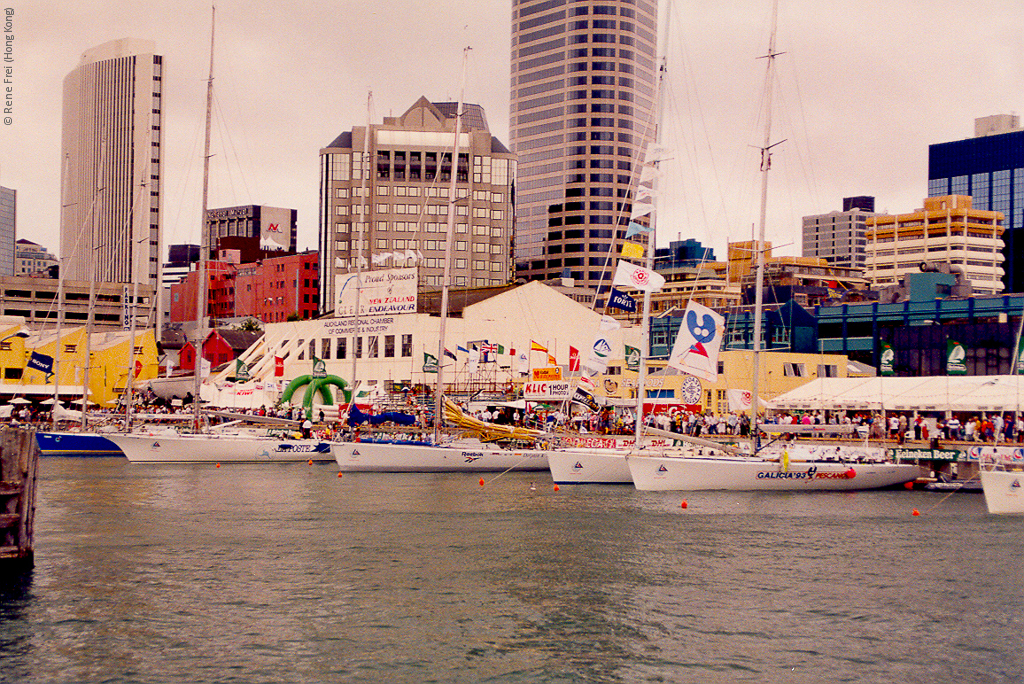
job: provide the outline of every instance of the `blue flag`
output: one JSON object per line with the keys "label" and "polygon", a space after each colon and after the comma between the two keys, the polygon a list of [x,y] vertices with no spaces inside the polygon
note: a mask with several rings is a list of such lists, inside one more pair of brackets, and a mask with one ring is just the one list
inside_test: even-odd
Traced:
{"label": "blue flag", "polygon": [[47,381],[53,374],[53,357],[33,351],[28,362],[27,361],[26,367],[41,371],[47,375]]}
{"label": "blue flag", "polygon": [[611,307],[620,309],[629,312],[635,312],[637,307],[635,300],[627,294],[614,288],[612,288],[608,304]]}

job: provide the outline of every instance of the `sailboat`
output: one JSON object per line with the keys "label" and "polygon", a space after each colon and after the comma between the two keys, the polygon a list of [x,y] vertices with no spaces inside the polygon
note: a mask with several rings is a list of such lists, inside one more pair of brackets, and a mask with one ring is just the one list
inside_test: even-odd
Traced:
{"label": "sailboat", "polygon": [[[992,456],[992,463],[987,463],[983,455],[979,464],[979,477],[989,514],[1024,514],[1024,471],[1011,468],[998,456]],[[1015,375],[1024,371],[1024,358],[1021,353],[1021,341],[1024,336],[1024,311],[1018,328],[1012,369]],[[1018,397],[1014,421],[1021,415],[1021,405]]]}
{"label": "sailboat", "polygon": [[[207,281],[205,255],[200,254],[198,269],[197,304],[198,336],[193,397],[193,433],[181,434],[172,427],[148,426],[129,434],[114,434],[107,436],[131,462],[218,462],[313,461],[331,461],[330,442],[323,439],[293,439],[289,437],[300,424],[296,421],[276,419],[276,428],[268,431],[254,429],[242,430],[235,421],[213,430],[204,429],[200,397],[203,340],[205,339]],[[207,214],[213,86],[214,20],[211,20],[210,62],[206,104],[206,120],[201,225],[201,251],[207,247]]]}
{"label": "sailboat", "polygon": [[[430,442],[356,441],[332,443],[332,452],[340,470],[344,472],[502,472],[510,470],[547,470],[548,464],[545,450],[516,448],[517,442],[534,440],[541,433],[533,431],[496,433],[502,426],[475,424],[463,414],[458,407],[444,396],[444,352],[455,225],[457,190],[457,177],[454,160],[449,191],[449,204],[441,298],[438,350],[436,358],[442,360],[437,366],[433,438]],[[463,113],[466,47],[463,62],[463,81],[456,110],[452,159],[458,160]],[[441,428],[445,419],[461,429],[461,434],[453,440],[444,440]],[[491,439],[501,439],[509,448],[496,445]]]}
{"label": "sailboat", "polygon": [[771,96],[774,67],[778,0],[774,0],[772,23],[767,56],[766,93],[768,97],[761,164],[761,194],[753,341],[751,456],[722,453],[719,449],[708,455],[701,454],[645,456],[638,453],[631,454],[626,458],[635,488],[642,490],[682,490],[795,491],[864,490],[888,487],[912,481],[921,474],[918,466],[887,461],[881,448],[858,447],[852,452],[843,446],[793,442],[776,443],[764,449],[759,449],[758,406],[758,388],[760,333],[763,304],[764,253],[768,175],[771,151]]}

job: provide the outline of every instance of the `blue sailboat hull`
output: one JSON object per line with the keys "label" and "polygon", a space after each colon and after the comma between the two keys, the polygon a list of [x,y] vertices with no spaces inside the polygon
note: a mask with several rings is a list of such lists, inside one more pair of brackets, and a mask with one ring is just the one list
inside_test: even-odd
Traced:
{"label": "blue sailboat hull", "polygon": [[41,432],[35,433],[40,448],[41,456],[68,457],[124,457],[123,452],[111,441],[102,435],[93,433]]}

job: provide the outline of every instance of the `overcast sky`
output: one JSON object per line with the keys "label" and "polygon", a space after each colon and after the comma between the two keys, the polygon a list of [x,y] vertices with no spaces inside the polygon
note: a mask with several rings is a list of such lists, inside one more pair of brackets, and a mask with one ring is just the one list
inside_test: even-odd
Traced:
{"label": "overcast sky", "polygon": [[[1024,110],[1024,14],[1019,0],[949,0],[880,2],[876,0],[780,0],[777,71],[772,142],[786,140],[775,149],[769,190],[768,235],[778,253],[799,254],[800,217],[840,209],[843,196],[875,195],[878,209],[901,213],[918,208],[927,193],[927,145],[972,136],[975,117]],[[257,1],[223,3],[217,8],[215,163],[211,179],[211,207],[253,203],[299,209],[299,249],[317,249],[318,151],[339,134],[367,120],[367,93],[372,90],[372,121],[402,113],[421,95],[435,101],[457,99],[463,46],[472,47],[467,69],[466,100],[484,106],[492,133],[508,143],[510,1],[307,0],[287,3]],[[13,123],[0,128],[0,185],[18,190],[18,234],[59,253],[60,157],[62,82],[88,48],[122,37],[153,39],[164,58],[164,244],[199,241],[202,133],[210,25],[210,6],[193,0],[132,2],[13,0],[13,14]],[[759,214],[758,150],[763,134],[763,86],[771,0],[695,0],[672,3],[663,143],[671,150],[660,192],[659,244],[678,237],[699,239],[723,259],[726,239],[748,239]]]}

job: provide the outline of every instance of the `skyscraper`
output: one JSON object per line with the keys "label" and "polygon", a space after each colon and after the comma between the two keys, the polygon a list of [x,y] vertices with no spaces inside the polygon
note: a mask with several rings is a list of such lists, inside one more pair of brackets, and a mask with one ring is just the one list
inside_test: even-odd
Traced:
{"label": "skyscraper", "polygon": [[657,3],[644,0],[513,0],[512,25],[510,143],[518,157],[516,250],[516,275],[530,279],[547,279],[561,276],[564,270],[579,283],[593,288],[611,280],[614,267],[604,269],[616,238],[625,236],[631,205],[631,189],[645,144],[655,138],[655,111]]}
{"label": "skyscraper", "polygon": [[16,190],[0,186],[0,276],[9,275],[14,275],[15,271],[16,237],[16,202],[17,194]]}
{"label": "skyscraper", "polygon": [[[975,138],[929,145],[928,196],[971,195],[974,209],[1000,212],[1005,216],[1002,253],[1005,257],[1003,283],[1007,292],[1024,292],[1024,133],[1017,115],[997,115],[975,119]],[[965,259],[958,264],[968,266],[972,263]]]}
{"label": "skyscraper", "polygon": [[160,236],[162,211],[161,192],[163,65],[152,41],[123,38],[86,50],[77,67],[64,78],[63,96],[61,253],[65,277],[86,281],[94,276],[98,282],[137,283],[155,289],[160,285]]}

